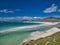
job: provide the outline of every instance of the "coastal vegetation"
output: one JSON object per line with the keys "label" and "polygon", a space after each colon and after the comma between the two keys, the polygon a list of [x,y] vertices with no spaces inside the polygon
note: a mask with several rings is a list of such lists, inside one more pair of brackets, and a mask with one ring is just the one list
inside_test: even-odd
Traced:
{"label": "coastal vegetation", "polygon": [[31,40],[23,43],[22,45],[60,45],[60,32],[58,32],[50,36],[43,38],[42,38],[35,40]]}

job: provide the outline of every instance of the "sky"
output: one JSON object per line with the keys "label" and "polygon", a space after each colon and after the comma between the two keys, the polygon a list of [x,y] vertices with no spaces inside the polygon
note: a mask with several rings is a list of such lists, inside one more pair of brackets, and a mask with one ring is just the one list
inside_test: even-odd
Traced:
{"label": "sky", "polygon": [[23,16],[38,16],[39,18],[39,16],[43,17],[50,16],[60,16],[60,0],[0,0],[0,17],[10,17]]}

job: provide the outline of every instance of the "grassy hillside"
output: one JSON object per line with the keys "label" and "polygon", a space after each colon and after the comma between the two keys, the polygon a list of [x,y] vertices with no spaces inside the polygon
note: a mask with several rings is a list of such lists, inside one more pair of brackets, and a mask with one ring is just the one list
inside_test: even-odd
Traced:
{"label": "grassy hillside", "polygon": [[50,36],[44,38],[40,38],[40,39],[34,41],[34,40],[29,41],[22,44],[23,45],[60,45],[60,32],[59,32],[57,33],[56,33]]}

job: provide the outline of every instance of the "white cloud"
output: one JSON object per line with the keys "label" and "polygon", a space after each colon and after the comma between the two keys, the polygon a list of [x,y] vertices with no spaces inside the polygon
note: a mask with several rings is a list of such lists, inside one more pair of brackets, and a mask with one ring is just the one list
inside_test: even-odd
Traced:
{"label": "white cloud", "polygon": [[46,13],[49,13],[56,12],[58,7],[54,4],[52,4],[52,6],[48,8],[47,8],[42,12]]}
{"label": "white cloud", "polygon": [[13,12],[21,11],[21,9],[9,10],[11,9],[0,9],[0,13],[15,13]]}
{"label": "white cloud", "polygon": [[2,9],[1,11],[0,9],[0,13],[13,13],[14,11],[6,9]]}

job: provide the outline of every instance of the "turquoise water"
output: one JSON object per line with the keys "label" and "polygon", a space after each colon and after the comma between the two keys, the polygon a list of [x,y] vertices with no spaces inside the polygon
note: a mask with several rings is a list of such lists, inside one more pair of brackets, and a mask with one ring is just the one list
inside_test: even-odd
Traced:
{"label": "turquoise water", "polygon": [[[22,30],[14,32],[12,32],[5,34],[0,34],[0,45],[22,45],[20,44],[24,41],[23,40],[27,39],[32,32],[39,31],[45,31],[51,29],[52,27],[56,27],[60,25],[60,24],[56,24],[58,25],[48,26],[43,26],[35,28]],[[0,23],[0,30],[2,30],[11,28],[21,26],[34,25],[38,24],[36,23]],[[2,29],[2,28],[3,28],[4,29]]]}
{"label": "turquoise water", "polygon": [[[27,29],[24,31],[24,30],[13,32],[5,34],[0,34],[0,45],[19,45],[17,44],[21,45],[22,41],[29,36],[30,33],[34,31],[31,29],[31,31]],[[3,30],[15,27],[25,26],[32,25],[37,25],[39,23],[21,23],[15,22],[17,23],[13,23],[9,22],[11,23],[5,22],[4,23],[0,23],[0,31]]]}
{"label": "turquoise water", "polygon": [[2,22],[4,23],[0,23],[0,30],[3,30],[15,27],[25,26],[32,25],[38,24],[36,23],[27,23],[15,22],[16,23],[12,22]]}
{"label": "turquoise water", "polygon": [[28,37],[30,33],[31,32],[13,32],[8,34],[2,35],[0,35],[0,45],[21,45],[22,41]]}

